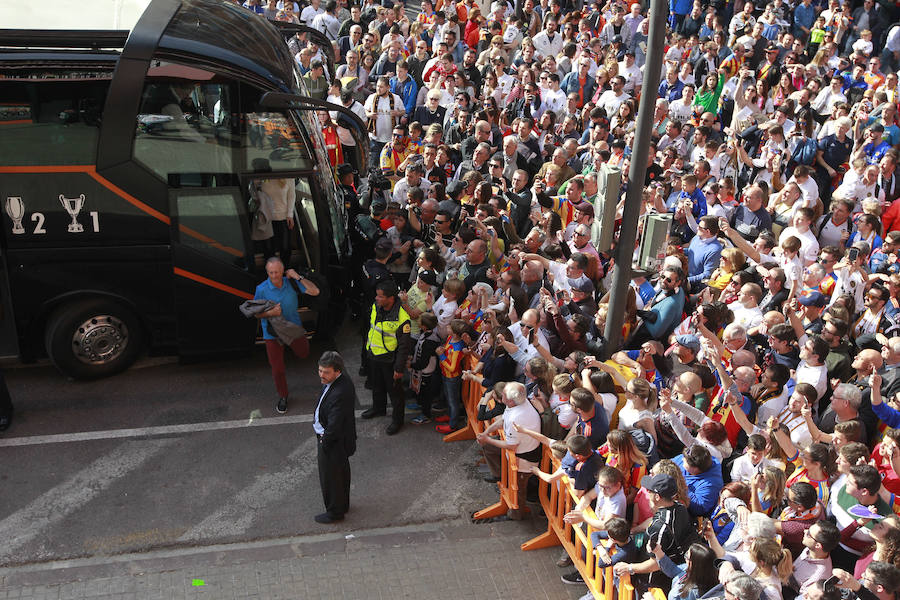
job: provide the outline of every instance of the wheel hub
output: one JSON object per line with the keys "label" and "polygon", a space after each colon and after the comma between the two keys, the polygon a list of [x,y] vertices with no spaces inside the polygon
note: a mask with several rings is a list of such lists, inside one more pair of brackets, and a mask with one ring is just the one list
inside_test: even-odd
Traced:
{"label": "wheel hub", "polygon": [[127,346],[128,340],[128,333],[127,326],[120,320],[110,315],[98,315],[90,318],[82,323],[75,331],[72,342],[75,355],[84,363],[93,365],[109,363],[121,356]]}

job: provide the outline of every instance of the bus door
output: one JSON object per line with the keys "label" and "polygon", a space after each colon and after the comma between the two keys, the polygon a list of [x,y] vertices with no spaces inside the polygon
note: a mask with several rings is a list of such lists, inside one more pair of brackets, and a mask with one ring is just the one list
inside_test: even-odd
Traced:
{"label": "bus door", "polygon": [[173,268],[175,276],[175,298],[179,353],[184,356],[246,351],[257,327],[256,319],[246,319],[238,310],[239,304],[253,296],[252,291],[263,278],[254,267],[249,231],[249,220],[244,191],[238,185],[209,187],[186,187],[170,189],[170,200]]}

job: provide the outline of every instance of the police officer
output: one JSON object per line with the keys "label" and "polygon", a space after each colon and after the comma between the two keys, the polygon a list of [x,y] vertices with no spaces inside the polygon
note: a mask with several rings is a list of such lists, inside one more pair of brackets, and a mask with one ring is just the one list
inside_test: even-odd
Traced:
{"label": "police officer", "polygon": [[365,419],[386,415],[387,395],[390,395],[392,408],[392,421],[385,431],[389,435],[395,435],[404,425],[404,398],[400,382],[412,344],[410,335],[411,329],[410,317],[402,307],[398,297],[398,289],[394,281],[389,278],[380,282],[376,287],[375,303],[371,310],[366,345],[372,388],[373,405],[360,415]]}
{"label": "police officer", "polygon": [[358,195],[355,185],[355,176],[357,172],[353,166],[347,163],[342,163],[337,168],[339,186],[343,194],[346,213],[349,218],[349,222],[355,223],[357,217],[361,212]]}
{"label": "police officer", "polygon": [[354,293],[352,293],[354,318],[368,315],[368,311],[374,298],[374,286],[377,281],[370,284],[366,280],[370,277],[366,272],[365,267],[371,260],[374,255],[376,243],[385,236],[385,231],[381,229],[380,222],[386,212],[387,204],[382,198],[376,198],[372,203],[369,213],[361,213],[356,216],[350,233],[352,245],[352,256],[351,267],[353,275]]}
{"label": "police officer", "polygon": [[[368,316],[375,300],[377,284],[385,280],[393,280],[392,273],[385,267],[393,255],[393,244],[385,235],[376,242],[374,252],[374,258],[369,258],[363,265],[361,269],[361,278],[359,283],[361,290],[361,309],[358,321],[361,337],[366,338],[369,326]],[[372,384],[368,380],[371,374],[369,367],[369,357],[366,347],[361,345],[361,366],[359,374],[367,378],[366,388],[370,388]]]}

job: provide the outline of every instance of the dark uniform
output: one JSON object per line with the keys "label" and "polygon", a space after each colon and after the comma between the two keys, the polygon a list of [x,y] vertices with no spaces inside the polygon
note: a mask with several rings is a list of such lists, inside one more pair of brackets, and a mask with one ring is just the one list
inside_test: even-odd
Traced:
{"label": "dark uniform", "polygon": [[[365,338],[369,328],[369,322],[365,317],[374,304],[376,286],[382,281],[393,279],[392,275],[385,265],[371,257],[362,267],[361,292],[362,292],[361,307],[359,318],[360,334]],[[368,377],[370,376],[368,351],[364,345],[361,349],[361,373]]]}
{"label": "dark uniform", "polygon": [[392,408],[392,425],[395,431],[403,425],[405,404],[403,392],[393,377],[395,372],[403,373],[406,369],[406,362],[412,346],[410,317],[401,306],[399,299],[395,297],[392,309],[385,310],[374,304],[371,310],[366,346],[372,387],[373,404],[368,417],[386,414],[387,395],[390,395]]}

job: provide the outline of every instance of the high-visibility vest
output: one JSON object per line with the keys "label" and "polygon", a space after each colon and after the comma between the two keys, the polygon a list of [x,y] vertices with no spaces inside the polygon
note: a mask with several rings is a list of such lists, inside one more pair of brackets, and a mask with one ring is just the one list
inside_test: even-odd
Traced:
{"label": "high-visibility vest", "polygon": [[409,324],[410,318],[406,311],[401,307],[395,320],[386,320],[376,321],[376,315],[377,307],[373,305],[370,317],[370,327],[368,332],[366,348],[375,356],[378,356],[396,351],[398,346],[398,330],[405,324]]}

